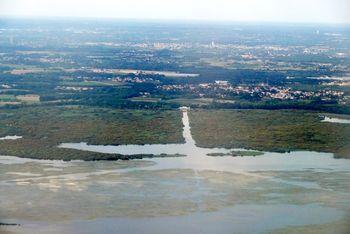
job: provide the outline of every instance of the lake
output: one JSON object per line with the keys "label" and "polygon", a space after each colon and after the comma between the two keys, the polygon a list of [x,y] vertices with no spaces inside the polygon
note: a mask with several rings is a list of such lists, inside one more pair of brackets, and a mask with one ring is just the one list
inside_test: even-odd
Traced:
{"label": "lake", "polygon": [[183,116],[185,144],[155,145],[94,146],[83,143],[67,143],[60,146],[70,148],[100,152],[133,154],[138,153],[171,154],[178,153],[188,155],[184,157],[160,158],[126,161],[110,161],[92,162],[74,161],[68,162],[25,159],[8,156],[0,156],[0,218],[2,223],[16,223],[20,226],[0,226],[1,232],[30,233],[196,233],[264,233],[270,232],[283,233],[305,233],[316,230],[320,233],[348,233],[350,229],[350,161],[345,159],[334,159],[333,154],[305,151],[280,154],[265,152],[263,156],[251,157],[212,157],[205,155],[214,152],[229,152],[233,149],[209,149],[197,147],[191,135],[187,111],[183,111]]}
{"label": "lake", "polygon": [[337,123],[346,124],[350,124],[350,119],[349,119],[333,118],[325,116],[324,120],[321,121],[324,122]]}

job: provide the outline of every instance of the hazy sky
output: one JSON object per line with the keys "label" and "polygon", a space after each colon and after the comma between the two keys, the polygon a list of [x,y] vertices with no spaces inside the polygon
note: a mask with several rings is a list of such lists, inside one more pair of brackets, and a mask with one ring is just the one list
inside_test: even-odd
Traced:
{"label": "hazy sky", "polygon": [[0,0],[0,15],[5,16],[67,16],[90,17],[124,18],[149,19],[176,19],[217,20],[242,21],[264,21],[287,22],[309,22],[332,23],[350,23],[350,0]]}

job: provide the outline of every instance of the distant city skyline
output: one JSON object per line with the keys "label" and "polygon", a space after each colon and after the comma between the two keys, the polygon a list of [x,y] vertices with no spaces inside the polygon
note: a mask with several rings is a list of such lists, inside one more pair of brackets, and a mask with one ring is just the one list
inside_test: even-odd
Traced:
{"label": "distant city skyline", "polygon": [[201,1],[197,0],[150,0],[146,1],[142,0],[115,1],[101,0],[62,0],[58,1],[38,0],[0,0],[0,16],[4,17],[8,16],[31,17],[81,17],[104,18],[133,19],[156,19],[179,20],[231,21],[260,22],[284,22],[307,23],[350,23],[350,0],[250,0],[239,1],[219,0],[213,1],[205,0]]}

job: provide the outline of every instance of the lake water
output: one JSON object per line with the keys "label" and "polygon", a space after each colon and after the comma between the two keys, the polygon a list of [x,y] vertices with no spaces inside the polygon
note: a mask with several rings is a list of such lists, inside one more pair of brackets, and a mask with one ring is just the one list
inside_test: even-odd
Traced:
{"label": "lake water", "polygon": [[13,135],[15,136],[9,136],[1,137],[0,140],[15,140],[23,138],[21,137],[23,136],[19,136]]}
{"label": "lake water", "polygon": [[322,122],[338,123],[346,124],[350,124],[350,119],[333,118],[331,118],[326,116]]}
{"label": "lake water", "polygon": [[210,157],[205,154],[212,152],[229,152],[229,149],[207,149],[197,147],[191,135],[187,112],[183,112],[184,134],[186,144],[157,145],[93,146],[82,143],[60,145],[63,147],[109,153],[133,154],[138,153],[169,154],[180,153],[188,157],[160,158],[126,161],[87,162],[77,161],[68,162],[24,159],[7,156],[0,157],[0,222],[17,223],[21,226],[0,226],[0,232],[19,233],[271,233],[307,233],[316,230],[317,233],[350,233],[350,160],[334,159],[332,154],[312,152],[295,152],[283,154],[266,152],[263,156],[251,157]]}

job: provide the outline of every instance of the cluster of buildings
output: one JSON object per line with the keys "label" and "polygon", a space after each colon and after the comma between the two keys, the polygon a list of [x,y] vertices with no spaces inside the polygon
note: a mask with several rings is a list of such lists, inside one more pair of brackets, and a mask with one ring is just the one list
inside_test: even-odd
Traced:
{"label": "cluster of buildings", "polygon": [[159,87],[165,91],[171,91],[190,92],[197,95],[199,97],[214,97],[226,98],[230,97],[243,95],[263,99],[293,100],[305,100],[317,97],[321,98],[323,100],[334,100],[332,99],[340,100],[344,98],[344,92],[341,91],[327,90],[310,91],[294,90],[289,87],[276,86],[272,86],[267,84],[247,85],[241,85],[235,86],[231,85],[228,81],[222,81],[218,80],[213,83],[190,84],[164,85]]}
{"label": "cluster of buildings", "polygon": [[141,83],[150,82],[154,82],[154,79],[153,78],[145,77],[117,77],[110,79],[114,82],[119,82],[136,83]]}
{"label": "cluster of buildings", "polygon": [[54,89],[58,90],[73,91],[81,92],[82,91],[86,91],[93,90],[93,87],[88,87],[72,86],[58,86]]}

